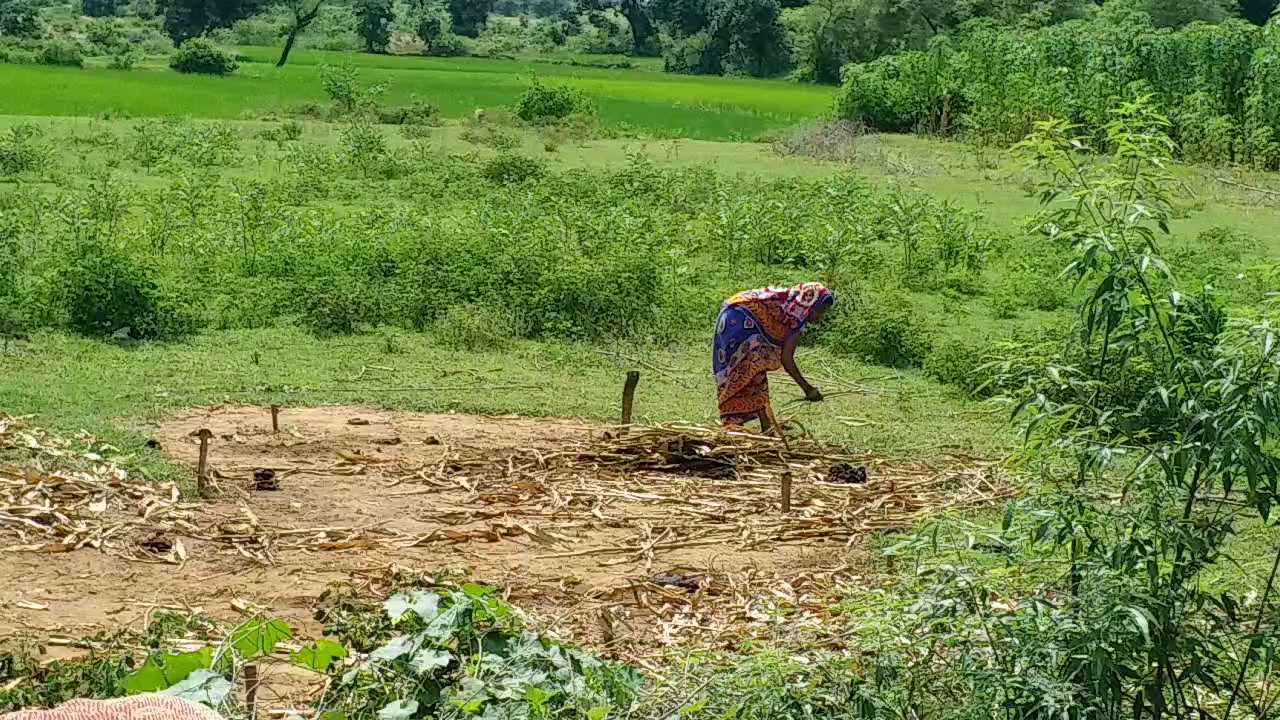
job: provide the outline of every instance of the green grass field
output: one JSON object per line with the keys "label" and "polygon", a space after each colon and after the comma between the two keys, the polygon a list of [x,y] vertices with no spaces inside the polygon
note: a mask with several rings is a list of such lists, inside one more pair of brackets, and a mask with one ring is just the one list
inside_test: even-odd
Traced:
{"label": "green grass field", "polygon": [[250,118],[283,111],[302,104],[326,102],[317,66],[349,62],[360,67],[362,82],[387,86],[383,101],[392,105],[420,99],[435,103],[446,117],[468,117],[478,108],[511,106],[534,77],[583,89],[597,102],[600,119],[607,126],[655,136],[703,139],[747,139],[829,112],[833,89],[779,81],[693,77],[629,70],[608,70],[547,63],[471,58],[455,59],[365,55],[307,50],[296,51],[285,68],[274,67],[277,51],[272,48],[240,48],[249,60],[231,77],[183,76],[164,67],[146,66],[129,72],[96,67],[74,69],[0,64],[0,114],[90,116],[108,113],[130,116],[183,116],[224,119]]}
{"label": "green grass field", "polygon": [[[146,423],[182,409],[220,404],[357,405],[385,409],[616,421],[624,373],[642,372],[635,410],[638,422],[718,422],[709,344],[721,299],[743,289],[819,278],[837,290],[837,307],[797,353],[797,365],[827,399],[811,404],[782,372],[772,375],[772,403],[792,432],[879,457],[927,462],[968,457],[1004,460],[1019,498],[953,510],[898,555],[884,552],[913,533],[869,533],[844,546],[814,534],[814,550],[860,574],[837,589],[821,632],[861,650],[859,673],[873,671],[878,652],[913,668],[972,660],[979,625],[950,626],[969,604],[1014,619],[1066,618],[1067,530],[1057,547],[1023,543],[1063,513],[1074,476],[1061,446],[1028,450],[1009,413],[1017,398],[986,399],[968,380],[1004,360],[1049,368],[1079,361],[1064,348],[1082,294],[1059,275],[1074,250],[1046,239],[1030,221],[1039,208],[1029,171],[1011,152],[903,135],[858,136],[834,159],[790,153],[762,136],[818,138],[834,91],[800,84],[589,68],[533,60],[451,59],[299,51],[279,70],[273,48],[246,47],[241,70],[227,79],[181,75],[154,63],[130,72],[0,64],[0,142],[11,158],[37,158],[0,182],[0,249],[15,248],[0,266],[0,297],[20,299],[21,317],[0,312],[0,409],[71,436],[82,430],[111,443],[149,478],[174,479],[191,495],[191,473],[148,442]],[[1167,184],[1174,215],[1160,248],[1188,298],[1208,281],[1234,319],[1258,317],[1280,253],[1280,179],[1236,169],[1176,165]],[[284,111],[306,103],[326,104],[318,68],[343,61],[359,66],[362,83],[386,84],[385,105],[428,99],[446,118],[438,125],[377,126],[371,115],[293,124]],[[474,109],[511,106],[533,76],[578,87],[594,97],[602,126],[528,126],[499,111],[476,117]],[[1277,538],[1275,522],[1242,517],[1225,561],[1198,571],[1193,584],[1239,594],[1263,584]],[[1129,497],[1162,501],[1159,491],[1123,487],[1119,468],[1089,482],[1099,508],[1123,514]],[[1096,383],[1123,413],[1144,404],[1154,381],[1138,367],[1134,375]],[[734,662],[754,662],[777,649],[807,664],[822,651],[802,646],[804,629],[788,642],[737,647]],[[804,668],[724,691],[735,699],[751,687],[791,687]],[[1118,584],[1120,628],[1145,600]],[[1043,617],[1006,608],[1006,600],[1040,595]],[[109,338],[148,322],[155,340]],[[896,655],[914,643],[932,647],[909,662]],[[692,654],[683,669],[714,667]],[[841,692],[854,671],[840,665]],[[1028,392],[1013,379],[1011,397]]]}

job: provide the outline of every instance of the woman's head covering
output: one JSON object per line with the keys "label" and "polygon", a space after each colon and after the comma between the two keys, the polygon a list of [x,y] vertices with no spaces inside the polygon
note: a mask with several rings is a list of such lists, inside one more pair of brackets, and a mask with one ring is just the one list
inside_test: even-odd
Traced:
{"label": "woman's head covering", "polygon": [[782,310],[794,327],[799,327],[808,321],[816,310],[826,305],[834,303],[834,294],[825,286],[816,282],[806,282],[788,289],[786,297],[782,304]]}

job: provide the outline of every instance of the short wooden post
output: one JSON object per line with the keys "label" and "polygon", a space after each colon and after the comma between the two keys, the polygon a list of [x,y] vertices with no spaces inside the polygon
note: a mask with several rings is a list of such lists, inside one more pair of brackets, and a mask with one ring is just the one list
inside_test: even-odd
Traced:
{"label": "short wooden post", "polygon": [[781,509],[784,514],[791,512],[791,500],[792,484],[793,476],[788,470],[781,475]]}
{"label": "short wooden post", "polygon": [[272,430],[273,434],[279,434],[279,416],[280,406],[274,404],[270,406],[272,422]]}
{"label": "short wooden post", "polygon": [[199,458],[197,472],[197,490],[199,494],[203,496],[207,493],[209,480],[208,471],[208,454],[210,441],[213,436],[212,432],[206,428],[202,428],[195,433],[200,440]]}
{"label": "short wooden post", "polygon": [[640,372],[633,370],[627,373],[623,392],[621,424],[623,427],[623,432],[626,432],[628,426],[632,425],[634,396],[640,377]]}
{"label": "short wooden post", "polygon": [[249,720],[257,720],[256,696],[260,682],[257,664],[251,663],[244,666],[245,694],[245,706]]}

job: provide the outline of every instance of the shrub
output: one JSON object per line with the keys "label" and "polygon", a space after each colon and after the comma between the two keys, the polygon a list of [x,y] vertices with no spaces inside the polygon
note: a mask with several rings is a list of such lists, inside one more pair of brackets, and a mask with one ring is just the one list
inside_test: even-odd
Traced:
{"label": "shrub", "polygon": [[131,157],[143,167],[152,167],[162,162],[176,158],[200,167],[226,166],[235,164],[240,158],[239,138],[233,126],[220,123],[189,123],[176,118],[142,120],[135,126],[130,151]]}
{"label": "shrub", "polygon": [[500,306],[466,304],[451,307],[431,324],[431,333],[434,339],[445,347],[472,352],[498,351],[507,349],[520,334],[518,323],[510,310]]}
{"label": "shrub", "polygon": [[516,114],[521,120],[528,122],[543,122],[562,119],[575,114],[594,114],[594,108],[588,97],[582,91],[565,86],[545,85],[535,79],[522,95],[517,103]]}
{"label": "shrub", "polygon": [[218,75],[226,75],[235,71],[239,64],[233,56],[217,47],[211,40],[201,37],[195,37],[185,41],[171,58],[170,67],[179,72]]}
{"label": "shrub", "polygon": [[842,300],[831,313],[832,317],[820,331],[819,339],[835,353],[858,357],[866,361],[891,367],[920,367],[931,351],[934,330],[925,324],[920,313],[913,308],[909,300],[899,295],[877,296],[864,294],[850,302]]}
{"label": "shrub", "polygon": [[493,182],[501,184],[512,184],[538,178],[544,175],[546,171],[545,163],[537,159],[515,153],[502,153],[487,161],[482,170],[482,175]]}
{"label": "shrub", "polygon": [[83,57],[79,49],[75,44],[68,41],[55,39],[46,43],[41,50],[38,57],[40,64],[58,66],[83,68]]}
{"label": "shrub", "polygon": [[120,26],[113,18],[102,18],[88,23],[85,33],[86,38],[93,47],[93,54],[108,55],[123,53],[128,49],[129,42]]}
{"label": "shrub", "polygon": [[970,395],[987,395],[991,389],[988,384],[992,373],[981,371],[988,362],[986,355],[985,346],[956,338],[950,338],[937,342],[926,358],[923,367],[925,375],[941,383],[951,385]]}
{"label": "shrub", "polygon": [[43,32],[43,24],[40,17],[40,4],[35,0],[0,0],[0,35],[28,39],[40,37]]}
{"label": "shrub", "polygon": [[279,143],[295,142],[302,137],[304,130],[303,126],[298,122],[294,120],[287,120],[274,127],[260,132],[259,136],[266,140]]}
{"label": "shrub", "polygon": [[108,69],[119,70],[132,70],[135,66],[139,57],[131,51],[127,51],[119,54],[113,55],[108,64]]}
{"label": "shrub", "polygon": [[318,337],[331,337],[355,334],[363,324],[375,321],[374,312],[375,306],[366,295],[361,283],[350,277],[320,278],[310,285],[302,302],[301,324]]}
{"label": "shrub", "polygon": [[378,109],[377,114],[380,122],[385,124],[404,125],[432,125],[438,120],[439,109],[434,105],[425,101],[416,101],[408,105],[384,107]]}
{"label": "shrub", "polygon": [[7,46],[0,46],[0,63],[19,64],[25,64],[29,65],[39,63],[39,58],[36,52],[21,47]]}
{"label": "shrub", "polygon": [[52,150],[43,140],[43,130],[37,126],[29,123],[23,123],[11,127],[7,133],[0,137],[0,175],[11,175],[38,170],[46,165],[52,156]]}
{"label": "shrub", "polygon": [[189,295],[176,286],[164,284],[155,270],[137,258],[104,241],[91,240],[66,248],[56,264],[56,277],[47,278],[50,306],[59,312],[72,330],[89,336],[107,336],[127,328],[129,336],[138,339],[172,339],[190,334],[199,328],[198,317]]}
{"label": "shrub", "polygon": [[462,132],[460,136],[464,141],[473,144],[487,146],[502,152],[513,150],[520,145],[519,137],[511,131],[494,127],[487,127],[483,128],[469,127]]}
{"label": "shrub", "polygon": [[995,318],[1003,320],[1015,319],[1024,307],[1023,299],[1019,295],[1016,288],[1013,284],[1004,284],[991,297],[990,302],[992,313]]}
{"label": "shrub", "polygon": [[360,175],[368,177],[377,176],[388,177],[395,173],[386,136],[375,126],[366,122],[355,122],[340,131],[340,143],[350,167]]}

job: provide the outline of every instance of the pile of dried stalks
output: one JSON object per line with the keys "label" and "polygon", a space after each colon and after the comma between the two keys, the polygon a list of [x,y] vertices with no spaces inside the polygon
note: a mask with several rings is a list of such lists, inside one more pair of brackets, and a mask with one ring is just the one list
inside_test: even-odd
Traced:
{"label": "pile of dried stalks", "polygon": [[[431,475],[423,473],[405,481],[428,485],[411,493],[443,492],[465,486],[469,501],[439,508],[434,518],[447,527],[406,542],[416,545],[469,542],[478,539],[522,538],[530,542],[530,559],[550,563],[570,559],[595,565],[609,581],[576,588],[578,578],[562,580],[560,603],[568,608],[555,620],[574,637],[606,642],[635,662],[639,648],[693,639],[730,643],[748,634],[821,625],[837,585],[857,579],[843,550],[865,534],[907,528],[929,513],[991,501],[1010,494],[1000,466],[971,458],[947,457],[944,466],[891,462],[868,455],[852,455],[826,446],[687,425],[644,427],[550,453],[527,449],[495,465],[493,459],[450,457]],[[752,553],[777,552],[782,546],[827,547],[832,560],[775,573],[755,569]],[[866,468],[866,483],[832,482],[832,471],[851,467]],[[791,479],[790,511],[782,512],[782,476]],[[557,591],[543,586],[537,594]]]}
{"label": "pile of dried stalks", "polygon": [[158,562],[177,562],[185,552],[181,542],[156,538],[194,531],[194,507],[181,502],[175,485],[137,480],[117,464],[103,457],[115,448],[95,444],[87,436],[74,443],[25,424],[24,419],[0,414],[0,453],[13,458],[14,464],[0,463],[0,539],[5,540],[5,551],[66,552],[89,546],[130,559]]}
{"label": "pile of dried stalks", "polygon": [[[858,580],[847,549],[866,534],[910,527],[926,515],[1006,497],[1010,489],[998,464],[959,456],[940,458],[934,464],[893,462],[815,444],[686,425],[633,428],[566,445],[552,452],[526,449],[503,456],[444,448],[440,459],[424,467],[395,467],[339,451],[328,469],[273,467],[274,477],[285,480],[295,473],[381,476],[389,496],[435,495],[419,519],[435,529],[415,536],[382,527],[272,527],[249,508],[249,491],[235,499],[237,481],[252,487],[254,468],[226,468],[218,504],[184,502],[173,485],[136,479],[107,458],[113,449],[81,440],[70,443],[25,425],[21,419],[0,415],[0,452],[13,456],[16,464],[0,464],[0,547],[9,551],[62,552],[88,546],[132,560],[183,563],[189,551],[183,538],[267,564],[282,550],[323,551],[377,549],[389,555],[408,547],[439,547],[441,564],[453,560],[451,546],[490,543],[482,552],[506,555],[531,571],[479,579],[504,586],[512,598],[533,604],[550,626],[579,641],[640,663],[656,646],[685,641],[723,645],[747,637],[823,624],[837,586]],[[783,478],[790,483],[789,510],[783,512]]]}

